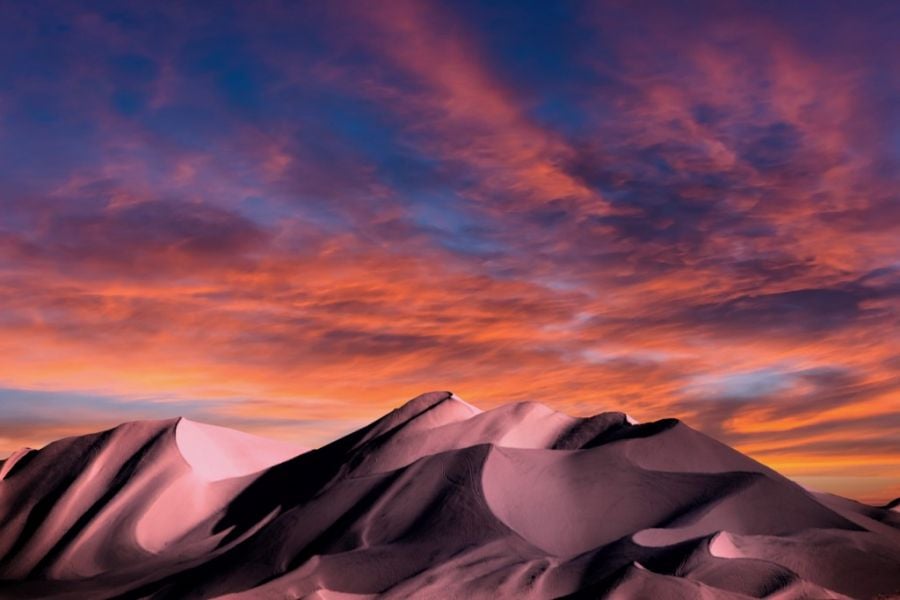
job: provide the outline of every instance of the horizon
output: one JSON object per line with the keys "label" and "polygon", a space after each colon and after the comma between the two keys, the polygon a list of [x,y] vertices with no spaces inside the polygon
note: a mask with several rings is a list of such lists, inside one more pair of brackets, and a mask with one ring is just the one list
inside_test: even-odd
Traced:
{"label": "horizon", "polygon": [[10,58],[0,69],[0,455],[129,421],[180,416],[310,447],[322,446],[428,390],[447,389],[485,410],[510,402],[535,401],[575,417],[620,410],[643,422],[673,417],[812,488],[880,505],[900,496],[900,73],[900,5],[890,2],[791,3],[651,2],[640,7],[614,2],[400,2],[374,7],[362,3],[154,6],[131,2],[0,4],[0,46]]}

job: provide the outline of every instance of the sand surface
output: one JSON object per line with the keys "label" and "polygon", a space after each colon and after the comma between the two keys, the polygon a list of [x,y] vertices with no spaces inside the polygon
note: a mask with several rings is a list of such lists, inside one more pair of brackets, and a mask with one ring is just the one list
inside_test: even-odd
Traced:
{"label": "sand surface", "polygon": [[605,413],[579,420],[536,403],[511,404],[484,412],[445,391],[418,396],[367,427],[313,451],[227,429],[181,419],[127,423],[106,432],[59,440],[39,450],[23,449],[0,463],[0,598],[189,598],[362,600],[376,598],[474,599],[615,598],[883,598],[900,593],[900,514],[895,503],[879,508],[807,490],[738,452],[672,419],[639,424],[623,413]]}

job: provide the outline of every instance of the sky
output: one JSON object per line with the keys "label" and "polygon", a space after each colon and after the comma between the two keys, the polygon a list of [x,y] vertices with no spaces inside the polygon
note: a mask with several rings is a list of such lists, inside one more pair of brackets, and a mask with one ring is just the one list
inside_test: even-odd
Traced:
{"label": "sky", "polygon": [[12,0],[0,3],[0,335],[0,454],[132,420],[181,415],[315,447],[362,425],[423,391],[448,389],[482,409],[532,399],[579,417],[619,409],[644,422],[674,416],[814,488],[879,503],[900,495],[900,36],[900,4],[892,1],[588,2],[467,1],[159,3],[114,1],[62,2]]}

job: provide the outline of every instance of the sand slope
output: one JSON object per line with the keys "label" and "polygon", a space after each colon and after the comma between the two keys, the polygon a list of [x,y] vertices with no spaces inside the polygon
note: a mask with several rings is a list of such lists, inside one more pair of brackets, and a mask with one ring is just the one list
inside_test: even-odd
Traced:
{"label": "sand slope", "polygon": [[900,592],[900,523],[893,507],[870,507],[837,497],[811,493],[764,466],[672,419],[638,425],[621,412],[577,420],[535,403],[514,404],[483,412],[444,391],[421,395],[368,426],[321,449],[309,451],[212,426],[180,420],[129,423],[99,434],[61,440],[42,449],[18,452],[0,464],[0,598],[304,598],[360,600],[370,598],[875,598]]}

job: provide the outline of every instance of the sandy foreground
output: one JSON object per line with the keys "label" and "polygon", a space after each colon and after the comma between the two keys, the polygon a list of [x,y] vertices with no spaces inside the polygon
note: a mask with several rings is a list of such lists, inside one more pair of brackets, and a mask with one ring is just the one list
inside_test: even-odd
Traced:
{"label": "sandy foreground", "polygon": [[510,404],[484,413],[446,391],[421,395],[369,425],[316,451],[182,419],[127,423],[105,432],[59,440],[40,450],[23,449],[0,463],[0,598],[228,598],[233,599],[504,598],[886,598],[900,593],[900,512],[809,491],[734,450],[672,419],[640,424],[619,412],[578,420],[536,403]]}

